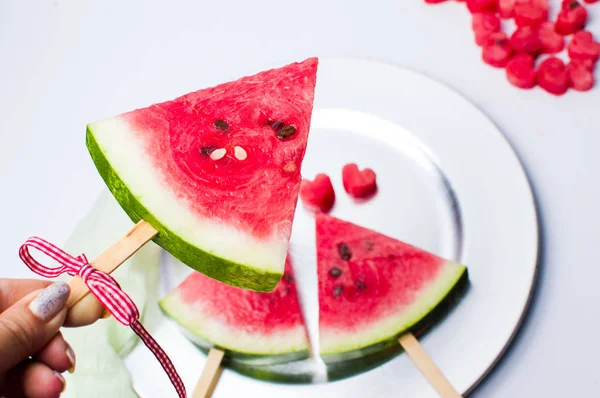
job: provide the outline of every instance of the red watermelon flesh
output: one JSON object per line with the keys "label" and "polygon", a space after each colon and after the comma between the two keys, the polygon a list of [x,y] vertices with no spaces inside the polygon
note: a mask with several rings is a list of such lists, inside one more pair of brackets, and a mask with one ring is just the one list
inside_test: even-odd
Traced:
{"label": "red watermelon flesh", "polygon": [[273,291],[269,293],[255,292],[226,285],[199,273],[194,272],[175,289],[160,301],[161,309],[185,329],[185,334],[198,345],[206,348],[215,346],[226,351],[233,361],[257,364],[270,364],[308,357],[308,337],[302,314],[290,259],[288,255],[284,276]]}
{"label": "red watermelon flesh", "polygon": [[135,222],[143,218],[159,231],[157,242],[180,260],[206,275],[235,286],[260,291],[271,291],[282,275],[301,179],[300,171],[309,133],[318,59],[312,58],[300,63],[296,63],[188,94],[174,100],[154,105],[89,125],[87,139],[90,152],[102,177],[125,210]]}
{"label": "red watermelon flesh", "polygon": [[334,362],[365,354],[366,350],[389,346],[389,341],[416,326],[441,303],[445,300],[459,283],[466,280],[467,272],[465,267],[400,241],[360,226],[321,213],[316,215],[319,306],[320,352],[325,360]]}

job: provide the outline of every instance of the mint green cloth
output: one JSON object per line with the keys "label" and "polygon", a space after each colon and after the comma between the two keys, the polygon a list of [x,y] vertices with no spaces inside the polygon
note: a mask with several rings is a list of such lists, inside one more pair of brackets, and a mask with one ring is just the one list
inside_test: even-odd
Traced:
{"label": "mint green cloth", "polygon": [[[67,388],[62,397],[102,397],[119,398],[138,397],[132,386],[128,372],[122,360],[140,341],[130,328],[122,325],[110,317],[110,319],[100,320],[93,325],[80,328],[63,328],[62,332],[75,351],[77,359],[75,374],[66,374]],[[65,250],[74,255],[85,253],[88,258],[93,259],[115,242],[134,225],[120,207],[109,192],[105,191],[99,198],[88,214],[78,225],[65,246]],[[160,312],[157,306],[161,249],[153,243],[149,243],[112,274],[117,280],[125,292],[129,294],[140,310],[142,323],[150,332],[160,319]]]}

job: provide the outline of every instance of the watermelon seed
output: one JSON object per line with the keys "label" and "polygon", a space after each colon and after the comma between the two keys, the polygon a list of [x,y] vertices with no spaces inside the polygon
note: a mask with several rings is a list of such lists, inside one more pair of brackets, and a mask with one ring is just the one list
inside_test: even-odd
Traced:
{"label": "watermelon seed", "polygon": [[351,252],[349,247],[344,243],[339,243],[337,246],[340,257],[344,260],[350,260],[351,258]]}
{"label": "watermelon seed", "polygon": [[295,134],[296,133],[296,129],[294,126],[290,125],[289,126],[285,126],[280,129],[277,133],[278,138],[283,139],[287,138]]}
{"label": "watermelon seed", "polygon": [[239,146],[235,146],[234,149],[234,154],[237,159],[243,161],[241,160],[245,160],[247,157],[247,153],[243,148]]}
{"label": "watermelon seed", "polygon": [[340,296],[343,290],[343,286],[342,285],[338,285],[334,290],[333,292],[334,296]]}
{"label": "watermelon seed", "polygon": [[203,156],[209,156],[215,148],[214,146],[205,146],[201,148],[200,153]]}
{"label": "watermelon seed", "polygon": [[228,124],[223,120],[219,119],[214,122],[214,126],[218,129],[222,131],[227,131],[229,128]]}
{"label": "watermelon seed", "polygon": [[284,276],[287,282],[291,283],[295,281],[294,280],[292,276],[288,274],[284,274]]}
{"label": "watermelon seed", "polygon": [[287,172],[292,172],[296,171],[296,165],[292,162],[288,162],[283,166],[283,170]]}
{"label": "watermelon seed", "polygon": [[569,9],[573,9],[578,7],[581,5],[576,1],[571,1],[573,2],[569,3]]}
{"label": "watermelon seed", "polygon": [[360,291],[362,291],[366,289],[366,285],[361,281],[357,281],[356,284],[357,289]]}
{"label": "watermelon seed", "polygon": [[210,158],[216,161],[222,159],[226,154],[226,150],[225,148],[221,148],[219,149],[213,150],[210,155]]}
{"label": "watermelon seed", "polygon": [[267,123],[277,132],[279,132],[284,126],[285,125],[283,121],[279,120],[274,122],[270,121]]}
{"label": "watermelon seed", "polygon": [[342,273],[342,271],[341,269],[337,267],[332,267],[329,272],[331,276],[335,278],[339,277]]}

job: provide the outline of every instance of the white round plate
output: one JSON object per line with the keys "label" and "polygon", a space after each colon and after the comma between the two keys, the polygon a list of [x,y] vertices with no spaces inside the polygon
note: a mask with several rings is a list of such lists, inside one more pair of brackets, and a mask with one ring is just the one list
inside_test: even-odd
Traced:
{"label": "white round plate", "polygon": [[[461,96],[444,86],[418,73],[382,63],[356,59],[320,58],[314,111],[309,144],[303,168],[303,177],[312,179],[320,171],[331,176],[337,196],[332,215],[354,222],[416,245],[444,257],[464,263],[469,269],[470,289],[459,305],[421,340],[425,349],[459,392],[466,393],[480,381],[499,359],[515,334],[525,313],[536,276],[538,245],[538,228],[534,200],[525,174],[512,148],[490,120]],[[226,370],[217,386],[213,397],[256,396],[311,397],[349,397],[386,396],[431,398],[438,397],[406,355],[401,354],[383,365],[362,374],[331,383],[296,385],[277,384],[257,380]],[[206,358],[166,322],[156,333],[182,375],[189,391],[193,390]],[[137,390],[143,398],[172,396],[173,391],[158,367],[148,368],[150,358],[147,350],[136,350],[127,360]],[[356,203],[345,194],[341,182],[341,168],[350,161],[377,172],[379,191],[371,201]],[[312,340],[316,327],[316,279],[313,260],[294,265],[301,274],[302,297]],[[314,227],[310,213],[299,205],[294,227],[291,247],[314,247]],[[167,274],[172,276],[174,267],[170,264]]]}

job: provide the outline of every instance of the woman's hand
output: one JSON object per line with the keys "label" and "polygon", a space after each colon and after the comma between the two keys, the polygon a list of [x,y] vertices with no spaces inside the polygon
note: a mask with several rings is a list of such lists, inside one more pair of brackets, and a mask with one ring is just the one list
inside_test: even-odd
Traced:
{"label": "woman's hand", "polygon": [[15,397],[48,398],[58,397],[65,387],[65,381],[61,374],[68,370],[72,372],[75,367],[75,355],[72,349],[63,338],[59,330],[66,320],[73,326],[79,326],[92,323],[102,314],[102,307],[95,299],[87,297],[87,305],[78,304],[80,313],[85,306],[89,310],[85,317],[74,317],[70,314],[68,321],[65,305],[70,292],[69,286],[63,282],[52,283],[36,280],[0,279],[0,396],[11,398]]}

